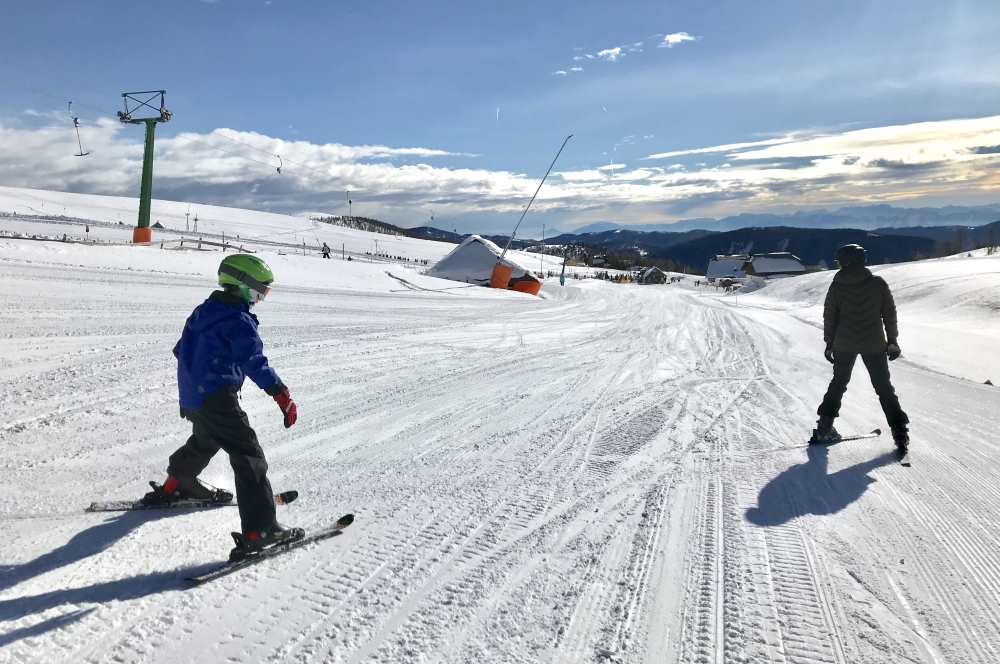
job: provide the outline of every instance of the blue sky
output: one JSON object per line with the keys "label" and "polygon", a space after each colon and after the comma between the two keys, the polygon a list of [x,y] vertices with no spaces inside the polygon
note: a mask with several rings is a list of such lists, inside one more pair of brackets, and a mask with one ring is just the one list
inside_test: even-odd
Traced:
{"label": "blue sky", "polygon": [[[438,226],[497,232],[510,228],[565,135],[575,134],[526,223],[570,228],[597,221],[642,224],[753,211],[777,211],[865,202],[923,204],[996,202],[996,155],[988,149],[1000,143],[1000,46],[1000,4],[993,2],[497,2],[181,1],[169,3],[16,3],[2,0],[6,27],[0,49],[0,146],[0,184],[124,195],[137,191],[141,130],[114,122],[122,91],[164,88],[174,120],[159,128],[155,196],[291,212],[340,211],[347,188],[355,192],[356,212],[412,226],[434,217]],[[72,159],[75,142],[65,109],[72,98],[90,156]],[[281,177],[271,170],[276,153],[286,162]]]}

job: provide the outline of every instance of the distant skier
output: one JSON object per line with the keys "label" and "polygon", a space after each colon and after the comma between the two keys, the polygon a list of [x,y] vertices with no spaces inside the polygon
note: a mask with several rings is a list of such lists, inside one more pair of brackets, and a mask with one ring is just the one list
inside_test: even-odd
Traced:
{"label": "distant skier", "polygon": [[892,295],[886,280],[872,274],[865,266],[865,249],[858,244],[848,244],[839,249],[836,257],[840,268],[829,289],[824,303],[824,339],[826,343],[825,358],[833,364],[833,378],[817,412],[820,416],[811,443],[835,443],[841,437],[832,425],[840,410],[842,398],[847,388],[856,359],[860,355],[866,367],[891,430],[899,455],[905,455],[909,444],[908,417],[901,407],[891,382],[887,360],[896,360],[900,355],[896,311]]}
{"label": "distant skier", "polygon": [[243,535],[234,534],[237,544],[230,557],[237,559],[272,544],[302,537],[305,532],[299,528],[285,528],[277,523],[272,488],[266,476],[268,466],[256,435],[238,401],[238,394],[246,376],[273,398],[282,412],[286,429],[297,421],[297,408],[288,390],[268,363],[257,329],[259,322],[250,309],[266,297],[274,275],[263,259],[247,254],[236,254],[225,257],[218,268],[218,282],[224,290],[214,292],[188,317],[181,337],[173,350],[178,362],[178,379],[181,416],[191,421],[194,429],[187,442],[170,456],[166,481],[144,497],[143,502],[160,504],[183,498],[205,499],[226,501],[232,495],[209,487],[196,478],[220,449],[228,453],[235,476],[235,484]]}
{"label": "distant skier", "polygon": [[322,255],[324,259],[330,259],[331,249],[328,245],[324,242],[322,246]]}

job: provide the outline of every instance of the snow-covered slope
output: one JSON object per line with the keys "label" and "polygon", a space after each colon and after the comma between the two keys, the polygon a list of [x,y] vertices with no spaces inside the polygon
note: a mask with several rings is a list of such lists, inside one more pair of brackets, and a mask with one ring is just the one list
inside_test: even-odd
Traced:
{"label": "snow-covered slope", "polygon": [[[184,233],[190,237],[208,234],[219,236],[223,234],[234,244],[254,248],[256,242],[306,244],[312,249],[326,242],[337,255],[341,250],[358,255],[372,254],[432,264],[454,249],[455,244],[362,231],[319,222],[308,218],[266,212],[182,202],[152,199],[150,224],[159,223],[170,231],[181,232],[193,227],[196,215],[198,233]],[[80,194],[0,186],[0,214],[15,213],[21,217],[0,217],[0,230],[60,237],[65,233],[72,237],[130,242],[137,215],[138,200],[134,198]],[[521,252],[510,252],[522,263],[535,269],[559,271],[562,258]],[[175,240],[178,234],[154,231],[154,241]],[[113,225],[92,226],[85,232],[84,219]],[[59,225],[44,217],[69,217]],[[569,272],[587,271],[570,268]]]}
{"label": "snow-covered slope", "polygon": [[[1000,660],[1000,493],[999,390],[901,361],[892,364],[894,382],[912,421],[914,467],[896,465],[886,437],[814,450],[803,447],[829,375],[813,310],[828,274],[775,284],[757,296],[721,297],[708,290],[547,281],[540,298],[436,281],[399,267],[263,252],[278,274],[277,288],[258,309],[268,356],[299,403],[299,422],[287,431],[273,402],[249,383],[242,400],[266,452],[275,489],[300,489],[300,499],[278,513],[283,522],[313,529],[351,510],[358,520],[345,534],[195,589],[182,578],[225,559],[238,511],[94,514],[82,510],[92,500],[141,496],[147,479],[162,479],[167,457],[190,433],[177,414],[173,345],[190,310],[211,290],[218,254],[0,239],[0,451],[0,662],[436,662],[991,663]],[[884,269],[900,298],[905,352],[934,354],[909,331],[923,312],[955,297],[940,290],[990,277],[993,262],[953,260]],[[861,375],[851,384],[838,427],[863,431],[883,422],[877,401]],[[203,473],[208,481],[232,489],[232,472],[221,455]],[[937,350],[952,366],[966,361],[964,347]]]}

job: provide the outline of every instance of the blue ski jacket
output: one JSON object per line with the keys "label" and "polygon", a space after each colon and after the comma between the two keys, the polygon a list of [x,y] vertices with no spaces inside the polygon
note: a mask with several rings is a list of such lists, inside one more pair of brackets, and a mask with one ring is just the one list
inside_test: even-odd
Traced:
{"label": "blue ski jacket", "polygon": [[239,390],[247,376],[258,386],[272,396],[285,389],[276,372],[269,366],[258,331],[259,320],[250,311],[249,305],[241,299],[222,291],[216,291],[192,312],[187,320],[181,337],[175,346],[173,352],[178,362],[178,384],[181,410],[201,408],[206,397],[223,388]]}

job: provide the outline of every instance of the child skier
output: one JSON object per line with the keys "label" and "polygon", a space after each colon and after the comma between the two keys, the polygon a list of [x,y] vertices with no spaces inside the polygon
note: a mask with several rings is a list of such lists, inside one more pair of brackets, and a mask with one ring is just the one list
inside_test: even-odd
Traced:
{"label": "child skier", "polygon": [[297,421],[297,408],[287,388],[268,364],[257,329],[259,322],[250,309],[268,294],[274,276],[266,263],[258,257],[247,254],[236,254],[225,257],[218,268],[218,282],[224,290],[213,292],[187,319],[182,335],[173,351],[178,361],[178,381],[181,416],[191,421],[194,430],[186,443],[170,456],[166,481],[144,497],[144,502],[161,504],[184,498],[206,499],[227,502],[233,497],[226,492],[206,486],[196,478],[220,449],[228,453],[233,472],[243,533],[233,533],[236,545],[229,557],[236,560],[270,545],[303,537],[305,532],[299,528],[283,528],[276,520],[273,491],[266,476],[267,464],[256,435],[238,401],[239,392],[246,376],[273,398],[282,412],[286,429]]}
{"label": "child skier", "polygon": [[905,456],[909,445],[908,417],[901,407],[891,382],[887,360],[895,360],[900,356],[896,312],[892,293],[883,278],[873,275],[865,266],[865,249],[856,243],[840,247],[836,257],[840,268],[829,288],[824,305],[824,323],[825,357],[833,366],[833,378],[817,412],[820,417],[811,442],[821,444],[836,443],[841,437],[833,426],[834,419],[838,416],[843,395],[847,388],[856,359],[860,355],[866,367],[891,430],[899,456]]}

